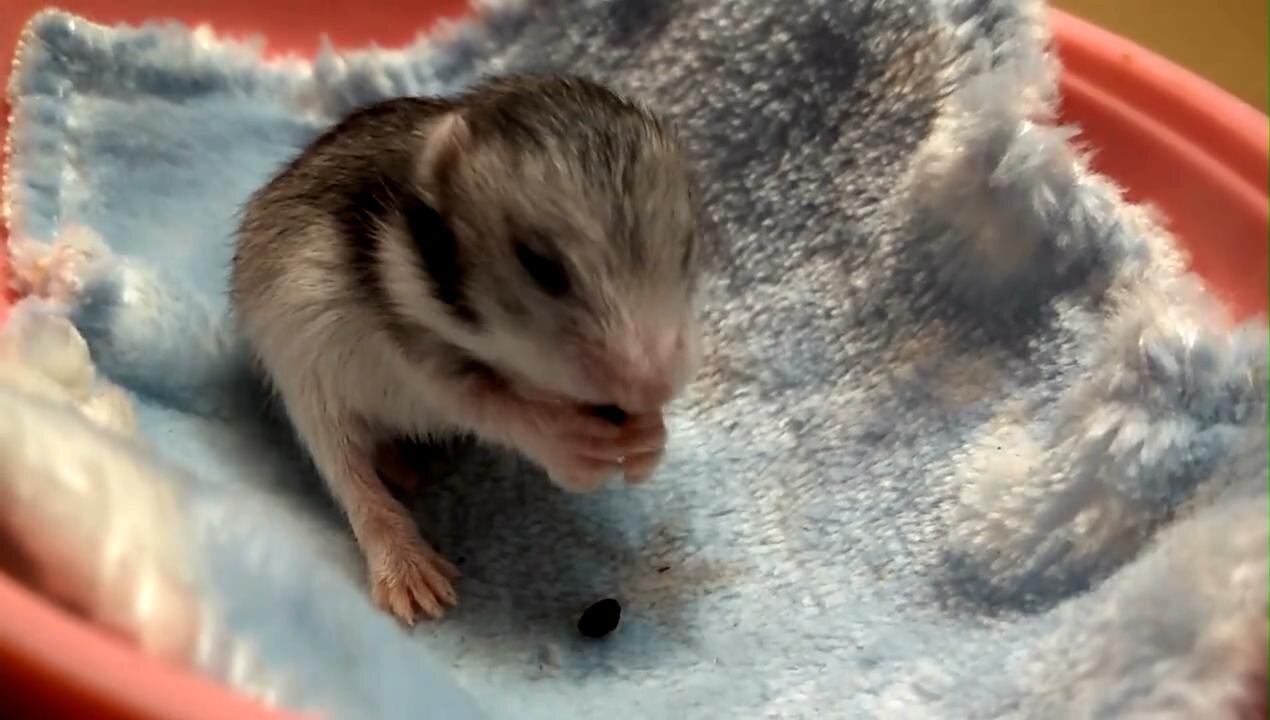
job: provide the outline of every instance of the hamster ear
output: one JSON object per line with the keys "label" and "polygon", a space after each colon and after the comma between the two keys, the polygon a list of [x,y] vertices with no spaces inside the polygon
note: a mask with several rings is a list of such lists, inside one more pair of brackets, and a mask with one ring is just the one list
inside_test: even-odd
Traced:
{"label": "hamster ear", "polygon": [[452,175],[470,141],[470,130],[460,110],[446,113],[436,120],[429,130],[419,161],[418,181],[425,198],[432,207],[439,210],[445,204]]}

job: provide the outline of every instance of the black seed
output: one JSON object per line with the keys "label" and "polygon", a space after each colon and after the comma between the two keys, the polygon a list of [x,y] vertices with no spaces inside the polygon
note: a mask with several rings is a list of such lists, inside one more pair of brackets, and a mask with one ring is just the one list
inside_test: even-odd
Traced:
{"label": "black seed", "polygon": [[659,573],[664,573],[670,570],[670,566],[662,566],[657,569],[658,574]]}
{"label": "black seed", "polygon": [[589,638],[601,638],[612,632],[618,625],[621,615],[621,605],[616,599],[606,598],[593,604],[583,612],[577,623],[577,628],[582,635]]}
{"label": "black seed", "polygon": [[615,425],[619,426],[625,423],[628,417],[627,413],[619,407],[615,405],[599,405],[592,408],[592,414]]}

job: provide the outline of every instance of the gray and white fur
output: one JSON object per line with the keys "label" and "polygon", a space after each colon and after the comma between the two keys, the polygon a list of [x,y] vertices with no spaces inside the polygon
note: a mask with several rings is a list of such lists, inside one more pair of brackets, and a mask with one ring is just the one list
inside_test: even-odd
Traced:
{"label": "gray and white fur", "polygon": [[[434,618],[455,602],[455,568],[426,544],[405,507],[389,493],[384,481],[410,484],[412,477],[391,449],[394,438],[468,434],[518,451],[542,466],[557,485],[572,491],[590,491],[615,474],[637,483],[654,472],[666,440],[661,409],[685,386],[697,364],[698,342],[694,307],[701,262],[689,169],[671,132],[650,112],[599,85],[579,78],[544,76],[491,80],[454,99],[394,99],[358,110],[324,134],[250,199],[241,224],[232,277],[233,301],[241,329],[275,388],[299,437],[348,518],[366,561],[375,602],[408,623],[420,612]],[[618,405],[628,416],[620,426],[595,416],[595,405]]]}

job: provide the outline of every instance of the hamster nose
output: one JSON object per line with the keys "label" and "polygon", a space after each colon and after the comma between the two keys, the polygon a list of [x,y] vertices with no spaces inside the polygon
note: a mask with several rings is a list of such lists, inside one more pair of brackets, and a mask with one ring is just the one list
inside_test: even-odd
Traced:
{"label": "hamster nose", "polygon": [[584,370],[592,386],[610,402],[628,412],[638,413],[659,411],[677,395],[679,388],[677,384],[678,363],[659,347],[648,347],[645,343],[633,343],[582,348],[580,354]]}
{"label": "hamster nose", "polygon": [[675,386],[669,376],[652,368],[634,364],[609,362],[598,375],[598,385],[613,404],[630,413],[650,412],[659,410],[675,396]]}
{"label": "hamster nose", "polygon": [[624,401],[618,405],[631,412],[644,412],[660,410],[673,398],[674,390],[672,383],[662,375],[644,375],[637,377],[630,378],[624,383],[620,380],[624,387],[615,388]]}

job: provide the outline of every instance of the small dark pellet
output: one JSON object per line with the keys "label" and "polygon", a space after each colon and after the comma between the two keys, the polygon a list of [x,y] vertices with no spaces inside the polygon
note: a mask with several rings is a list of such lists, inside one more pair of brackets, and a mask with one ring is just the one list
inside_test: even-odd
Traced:
{"label": "small dark pellet", "polygon": [[613,405],[600,405],[592,407],[592,413],[597,417],[619,426],[625,423],[628,417],[627,413],[617,406]]}
{"label": "small dark pellet", "polygon": [[594,603],[583,612],[577,623],[578,631],[584,636],[590,638],[601,638],[612,632],[619,623],[621,615],[621,605],[616,599],[607,598]]}

